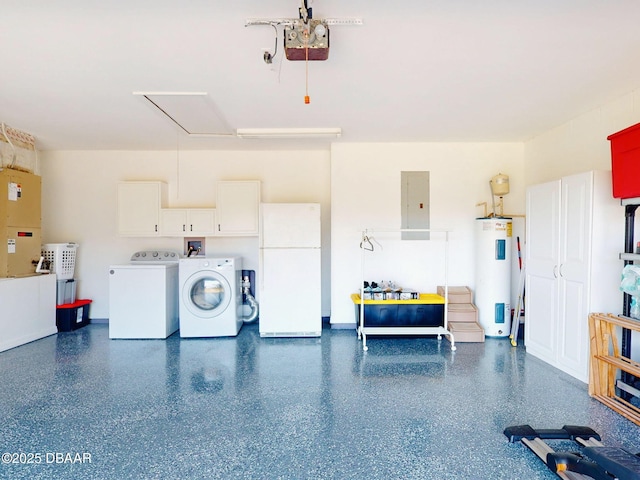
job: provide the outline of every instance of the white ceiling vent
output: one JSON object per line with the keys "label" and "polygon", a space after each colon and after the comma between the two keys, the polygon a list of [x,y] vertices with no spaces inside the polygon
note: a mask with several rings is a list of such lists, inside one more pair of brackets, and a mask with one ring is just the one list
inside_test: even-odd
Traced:
{"label": "white ceiling vent", "polygon": [[229,127],[211,99],[206,92],[133,92],[134,95],[141,96],[160,112],[190,136],[233,136],[234,132]]}

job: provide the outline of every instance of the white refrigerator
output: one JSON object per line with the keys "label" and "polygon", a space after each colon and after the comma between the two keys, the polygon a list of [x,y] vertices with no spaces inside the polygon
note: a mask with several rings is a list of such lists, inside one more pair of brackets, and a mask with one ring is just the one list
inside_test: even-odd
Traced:
{"label": "white refrigerator", "polygon": [[321,308],[321,226],[320,205],[313,203],[262,203],[261,207],[260,228],[260,252],[258,282],[260,307],[259,314],[259,331],[261,337],[316,337],[321,335],[322,325]]}

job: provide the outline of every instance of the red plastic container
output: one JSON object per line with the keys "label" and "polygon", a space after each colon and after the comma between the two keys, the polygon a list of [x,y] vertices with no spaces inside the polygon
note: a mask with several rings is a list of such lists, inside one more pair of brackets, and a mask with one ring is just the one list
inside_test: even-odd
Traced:
{"label": "red plastic container", "polygon": [[90,324],[89,315],[89,307],[93,300],[85,299],[77,299],[74,303],[68,304],[57,305],[56,318],[56,324],[59,332],[69,332]]}
{"label": "red plastic container", "polygon": [[607,138],[611,143],[612,173],[613,197],[618,198],[629,198],[640,197],[640,122],[623,130],[610,135]]}

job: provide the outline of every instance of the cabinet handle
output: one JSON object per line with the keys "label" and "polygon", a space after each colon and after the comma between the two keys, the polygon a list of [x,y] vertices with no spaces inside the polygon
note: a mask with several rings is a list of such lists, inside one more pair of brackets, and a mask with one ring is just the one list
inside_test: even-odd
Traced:
{"label": "cabinet handle", "polygon": [[193,226],[191,223],[190,228],[191,233],[193,230]]}
{"label": "cabinet handle", "polygon": [[186,230],[186,227],[183,223],[183,232],[187,231]]}
{"label": "cabinet handle", "polygon": [[554,265],[553,270],[553,274],[554,278],[558,279],[558,273],[557,275],[558,269],[558,265]]}
{"label": "cabinet handle", "polygon": [[157,231],[158,233],[158,227],[157,223],[154,227],[156,233]]}
{"label": "cabinet handle", "polygon": [[218,224],[218,231],[220,231],[220,224]]}
{"label": "cabinet handle", "polygon": [[564,277],[563,276],[562,270],[563,264],[560,264],[559,269],[559,273],[560,277]]}

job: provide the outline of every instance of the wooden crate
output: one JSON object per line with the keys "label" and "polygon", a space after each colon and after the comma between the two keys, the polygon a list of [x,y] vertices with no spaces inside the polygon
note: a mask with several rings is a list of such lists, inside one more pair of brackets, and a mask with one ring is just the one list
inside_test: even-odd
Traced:
{"label": "wooden crate", "polygon": [[639,363],[621,355],[616,330],[616,326],[635,331],[640,331],[640,322],[625,317],[621,317],[610,314],[593,313],[589,315],[590,345],[589,395],[598,400],[612,409],[640,426],[640,409],[616,394],[616,382],[620,372],[626,372],[640,379],[640,363]]}

